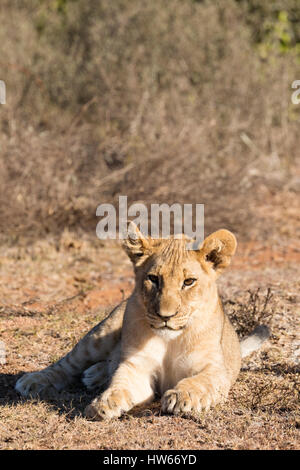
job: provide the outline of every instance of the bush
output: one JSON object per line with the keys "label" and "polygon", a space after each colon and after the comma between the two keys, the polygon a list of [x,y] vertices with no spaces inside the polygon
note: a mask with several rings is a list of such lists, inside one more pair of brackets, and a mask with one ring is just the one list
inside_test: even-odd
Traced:
{"label": "bush", "polygon": [[[252,162],[258,175],[287,172],[297,156],[297,137],[300,110],[290,103],[291,84],[295,79],[295,68],[298,58],[298,31],[294,19],[300,10],[291,0],[282,1],[277,9],[269,7],[272,2],[222,0],[218,2],[183,0],[157,1],[95,0],[30,0],[23,5],[16,1],[6,1],[0,7],[2,55],[0,65],[0,78],[7,83],[7,105],[1,107],[0,129],[2,145],[0,151],[0,198],[3,208],[0,217],[7,230],[23,231],[29,228],[54,231],[66,225],[95,227],[95,207],[105,199],[112,200],[121,191],[132,200],[171,202],[210,202],[212,212],[218,215],[222,207],[214,202],[218,186],[225,186],[227,212],[208,224],[212,226],[222,220],[235,229],[230,203],[247,188]],[[275,44],[286,41],[284,52]],[[244,220],[250,219],[245,211]],[[278,25],[284,28],[278,32]]]}

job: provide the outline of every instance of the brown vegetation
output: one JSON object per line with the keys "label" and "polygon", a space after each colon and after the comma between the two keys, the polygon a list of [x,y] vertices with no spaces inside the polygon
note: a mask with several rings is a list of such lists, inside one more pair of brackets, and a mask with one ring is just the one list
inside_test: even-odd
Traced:
{"label": "brown vegetation", "polygon": [[[290,0],[282,2],[270,9],[270,2],[204,1],[180,0],[148,2],[98,1],[51,2],[32,0],[21,7],[17,1],[1,1],[0,14],[2,27],[0,32],[1,50],[0,76],[7,86],[7,105],[1,106],[0,127],[0,174],[1,232],[32,237],[60,231],[66,227],[94,231],[96,222],[95,211],[99,203],[116,201],[119,194],[126,194],[131,201],[158,202],[205,203],[207,233],[223,225],[244,237],[258,237],[283,227],[265,226],[263,214],[257,212],[257,204],[272,194],[299,191],[299,175],[296,170],[299,154],[298,138],[299,108],[291,102],[291,85],[295,78],[299,59],[297,53],[299,8]],[[288,20],[282,19],[281,10],[288,12]]]}

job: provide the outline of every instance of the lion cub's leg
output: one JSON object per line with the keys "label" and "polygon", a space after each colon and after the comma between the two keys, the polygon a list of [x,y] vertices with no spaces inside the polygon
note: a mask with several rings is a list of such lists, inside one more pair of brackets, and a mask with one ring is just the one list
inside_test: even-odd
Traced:
{"label": "lion cub's leg", "polygon": [[98,362],[85,370],[83,374],[82,381],[87,388],[91,390],[97,388],[102,388],[105,386],[107,386],[111,379],[119,364],[120,360],[120,349],[121,341],[115,347],[111,353],[108,360],[104,361]]}
{"label": "lion cub's leg", "polygon": [[227,397],[231,383],[226,371],[225,367],[214,365],[207,365],[200,373],[183,379],[178,382],[174,389],[167,390],[164,394],[161,401],[162,411],[168,413],[177,414],[189,412],[199,412],[203,410],[207,411],[210,407],[222,401]]}
{"label": "lion cub's leg", "polygon": [[121,331],[125,306],[123,302],[112,311],[110,315],[103,321],[97,325],[65,356],[57,362],[42,370],[26,374],[17,381],[15,388],[24,397],[37,395],[44,391],[48,391],[52,389],[61,390],[70,383],[86,369],[92,364],[101,361],[105,361],[109,356],[111,352],[120,341]]}
{"label": "lion cub's leg", "polygon": [[99,420],[112,418],[121,416],[125,412],[127,412],[135,406],[147,403],[153,400],[154,396],[154,392],[152,384],[152,376],[151,369],[145,358],[134,357],[129,360],[122,362],[113,376],[110,386],[102,395],[98,397],[86,408],[85,413],[88,418]]}
{"label": "lion cub's leg", "polygon": [[83,374],[82,380],[83,384],[88,388],[86,389],[92,390],[98,388],[102,388],[108,385],[109,379],[110,378],[108,370],[108,366],[107,361],[100,361],[86,369]]}

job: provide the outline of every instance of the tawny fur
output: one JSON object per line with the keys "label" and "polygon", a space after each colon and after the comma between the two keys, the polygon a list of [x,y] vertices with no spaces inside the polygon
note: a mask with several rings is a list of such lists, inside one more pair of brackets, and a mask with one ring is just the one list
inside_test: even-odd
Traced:
{"label": "tawny fur", "polygon": [[238,338],[228,318],[224,313],[217,291],[216,278],[228,266],[236,248],[236,240],[233,234],[226,230],[220,230],[206,238],[198,250],[186,250],[186,239],[154,240],[141,234],[134,226],[123,246],[134,265],[136,281],[134,291],[129,299],[116,307],[106,319],[94,328],[61,360],[41,371],[26,374],[17,381],[16,388],[23,396],[36,395],[53,387],[60,390],[83,372],[83,381],[88,388],[107,386],[109,387],[86,408],[86,416],[95,419],[108,419],[116,417],[138,405],[152,401],[156,392],[160,394],[162,411],[175,414],[205,410],[225,399],[240,370],[241,354]]}

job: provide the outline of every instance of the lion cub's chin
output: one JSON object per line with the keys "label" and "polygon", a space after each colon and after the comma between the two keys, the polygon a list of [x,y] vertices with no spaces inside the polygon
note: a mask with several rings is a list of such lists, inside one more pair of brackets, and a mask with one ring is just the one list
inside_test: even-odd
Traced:
{"label": "lion cub's chin", "polygon": [[182,334],[184,329],[184,328],[178,330],[174,330],[167,328],[153,328],[152,326],[152,330],[154,334],[164,339],[164,340],[168,340],[168,341],[176,338]]}

